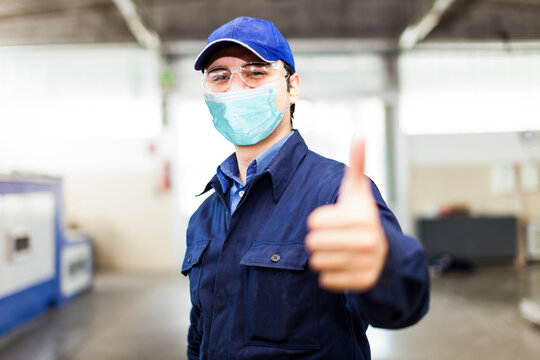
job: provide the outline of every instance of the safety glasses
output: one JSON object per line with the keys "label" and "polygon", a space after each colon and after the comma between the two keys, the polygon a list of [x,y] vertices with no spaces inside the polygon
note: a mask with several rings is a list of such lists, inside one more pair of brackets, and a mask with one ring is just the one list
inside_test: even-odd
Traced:
{"label": "safety glasses", "polygon": [[255,88],[266,84],[276,80],[285,75],[287,77],[288,75],[282,65],[278,62],[271,63],[257,62],[251,62],[238,67],[214,67],[206,70],[203,76],[203,83],[205,91],[214,92],[225,92],[230,88],[234,74],[238,74],[240,78],[248,87]]}

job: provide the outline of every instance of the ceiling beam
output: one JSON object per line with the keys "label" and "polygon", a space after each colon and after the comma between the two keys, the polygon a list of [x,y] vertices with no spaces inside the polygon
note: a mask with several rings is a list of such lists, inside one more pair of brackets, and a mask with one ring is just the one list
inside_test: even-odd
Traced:
{"label": "ceiling beam", "polygon": [[161,46],[161,41],[158,34],[147,27],[144,23],[137,9],[137,7],[133,0],[113,0],[124,18],[132,34],[140,45],[150,50],[154,50],[159,51]]}
{"label": "ceiling beam", "polygon": [[408,26],[401,34],[399,40],[399,48],[403,50],[410,50],[421,41],[438,26],[443,15],[457,0],[434,0],[433,6],[428,11],[417,23]]}

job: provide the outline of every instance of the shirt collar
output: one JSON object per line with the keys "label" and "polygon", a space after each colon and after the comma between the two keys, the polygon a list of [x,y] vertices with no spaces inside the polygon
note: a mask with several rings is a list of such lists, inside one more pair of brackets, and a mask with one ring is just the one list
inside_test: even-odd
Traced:
{"label": "shirt collar", "polygon": [[232,180],[241,181],[238,177],[238,173],[239,173],[237,161],[235,152],[233,153],[218,166],[216,171],[216,175],[219,182],[224,193],[227,191],[231,184]]}
{"label": "shirt collar", "polygon": [[[271,181],[274,201],[278,201],[300,163],[307,153],[308,148],[298,130],[293,130],[290,134],[280,141],[282,143],[278,146],[279,142],[272,147],[267,152],[273,149],[276,151],[272,156],[264,157],[260,160],[261,155],[254,160],[263,162],[270,161],[266,166],[257,166],[257,175],[263,173],[269,173]],[[201,195],[213,188],[222,196],[231,184],[231,180],[224,176],[223,166],[226,162],[229,170],[233,162],[236,169],[236,174],[238,174],[236,155],[232,154],[219,166],[217,172],[206,186]],[[226,184],[223,183],[224,178]]]}

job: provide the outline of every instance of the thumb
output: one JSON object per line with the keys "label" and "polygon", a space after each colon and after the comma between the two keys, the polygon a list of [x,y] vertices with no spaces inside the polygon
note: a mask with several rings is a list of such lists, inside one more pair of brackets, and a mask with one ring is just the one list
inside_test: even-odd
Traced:
{"label": "thumb", "polygon": [[351,197],[360,196],[364,193],[366,189],[370,190],[369,183],[364,173],[365,167],[365,153],[366,143],[364,138],[360,138],[354,142],[351,149],[350,158],[350,167],[346,168],[344,177],[341,184],[338,202],[342,202],[346,199]]}

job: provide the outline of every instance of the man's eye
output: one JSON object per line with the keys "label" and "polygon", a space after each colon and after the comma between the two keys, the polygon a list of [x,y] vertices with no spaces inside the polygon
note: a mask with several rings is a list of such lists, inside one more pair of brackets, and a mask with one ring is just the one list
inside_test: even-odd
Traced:
{"label": "man's eye", "polygon": [[249,68],[251,69],[246,69],[248,70],[243,73],[249,77],[264,77],[268,75],[269,73],[270,72],[266,69],[262,68]]}
{"label": "man's eye", "polygon": [[229,77],[229,75],[225,73],[212,73],[208,75],[211,82],[221,82],[228,81]]}

